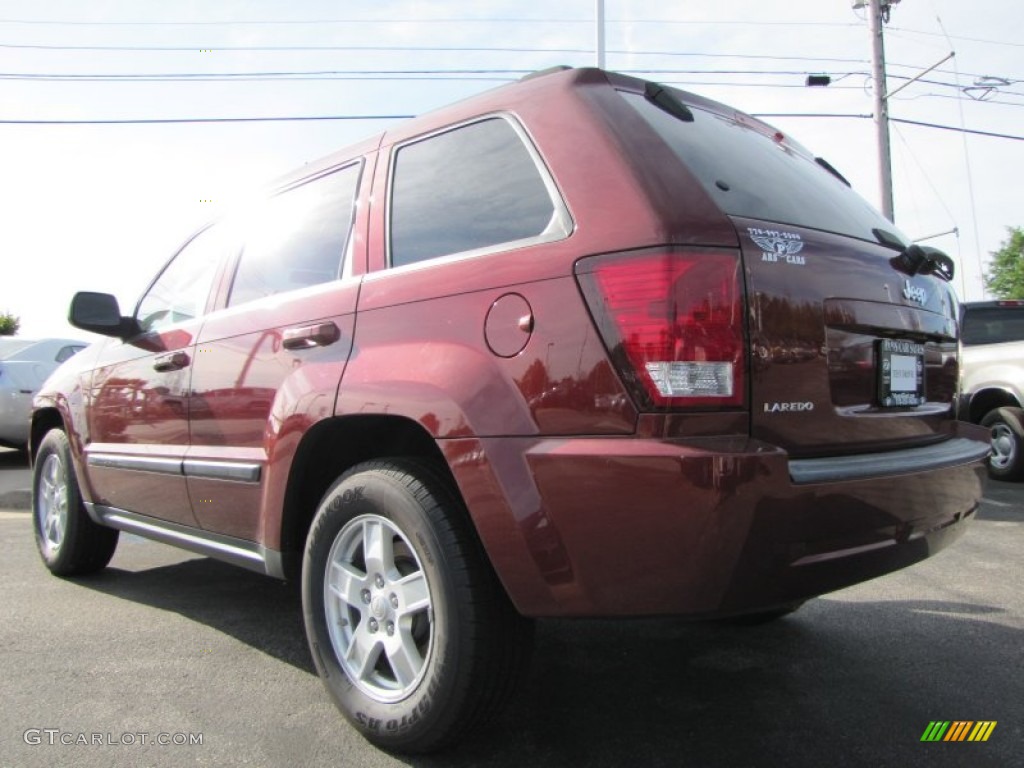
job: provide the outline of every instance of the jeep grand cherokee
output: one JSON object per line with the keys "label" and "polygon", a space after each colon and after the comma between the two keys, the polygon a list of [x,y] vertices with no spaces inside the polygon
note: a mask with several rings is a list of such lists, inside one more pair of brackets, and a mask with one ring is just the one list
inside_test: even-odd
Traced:
{"label": "jeep grand cherokee", "polygon": [[287,176],[253,211],[209,223],[173,255],[129,314],[109,294],[79,293],[69,312],[74,326],[107,335],[57,372],[37,398],[31,429],[36,537],[44,562],[58,576],[95,572],[111,560],[120,530],[146,536],[278,577],[300,578],[311,655],[330,695],[354,727],[379,745],[406,752],[437,749],[496,711],[522,670],[533,618],[555,616],[779,616],[809,598],[921,561],[959,537],[979,505],[988,433],[955,420],[958,332],[949,258],[911,243],[852,191],[838,172],[775,128],[724,105],[652,83],[594,69],[574,69],[528,78],[414,120]]}

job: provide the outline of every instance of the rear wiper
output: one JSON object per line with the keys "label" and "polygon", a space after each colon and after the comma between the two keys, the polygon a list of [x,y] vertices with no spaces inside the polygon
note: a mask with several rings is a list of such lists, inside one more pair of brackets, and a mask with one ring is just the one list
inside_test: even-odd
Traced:
{"label": "rear wiper", "polygon": [[880,244],[898,251],[902,253],[907,247],[906,243],[899,237],[893,233],[879,228],[874,228],[871,231]]}
{"label": "rear wiper", "polygon": [[851,183],[834,167],[826,160],[821,157],[815,157],[815,162],[834,176],[848,187],[852,187]]}
{"label": "rear wiper", "polygon": [[664,87],[654,82],[645,83],[644,95],[645,99],[669,114],[685,122],[694,122],[694,116],[690,109]]}
{"label": "rear wiper", "polygon": [[929,246],[913,244],[903,250],[900,255],[891,260],[894,267],[912,276],[919,274],[933,274],[949,282],[953,279],[955,270],[953,259],[939,249]]}

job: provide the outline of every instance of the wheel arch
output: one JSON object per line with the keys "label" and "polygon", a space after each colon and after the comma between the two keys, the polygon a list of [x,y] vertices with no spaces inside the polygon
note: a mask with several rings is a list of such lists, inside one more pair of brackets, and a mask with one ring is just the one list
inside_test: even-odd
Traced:
{"label": "wheel arch", "polygon": [[36,410],[32,416],[29,437],[29,453],[33,463],[40,444],[47,433],[53,428],[66,429],[63,417],[56,405]]}
{"label": "wheel arch", "polygon": [[434,437],[420,424],[404,416],[363,414],[337,417],[319,422],[304,435],[296,450],[287,479],[280,523],[280,544],[285,578],[296,578],[301,570],[301,560],[307,534],[320,501],[329,488],[341,474],[357,464],[374,459],[410,457],[429,462],[449,484],[452,492],[461,496],[458,486]]}
{"label": "wheel arch", "polygon": [[992,410],[1002,407],[1020,407],[1020,403],[1014,394],[1009,390],[998,387],[986,387],[971,394],[968,406],[968,420],[973,423],[979,423]]}

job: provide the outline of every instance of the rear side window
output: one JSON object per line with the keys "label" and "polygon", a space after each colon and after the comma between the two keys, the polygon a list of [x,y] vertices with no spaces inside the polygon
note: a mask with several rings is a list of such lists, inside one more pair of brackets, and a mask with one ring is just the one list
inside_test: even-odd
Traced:
{"label": "rear side window", "polygon": [[532,239],[544,240],[557,239],[568,235],[568,216],[549,182],[524,140],[508,120],[496,117],[456,128],[402,147],[397,150],[393,173],[390,219],[391,266],[402,266],[437,257],[510,244],[523,245]]}
{"label": "rear side window", "polygon": [[[694,116],[692,122],[683,121],[653,104],[640,94],[622,92],[623,97],[647,122],[700,181],[707,192],[727,214],[837,233],[875,242],[874,228],[896,233],[893,223],[876,211],[854,191],[821,167],[810,157],[779,142],[752,126],[692,105],[687,105]],[[686,102],[682,92],[666,88],[678,100]]]}
{"label": "rear side window", "polygon": [[236,269],[228,303],[232,306],[288,291],[332,281],[339,277],[351,229],[361,164],[356,164],[317,178],[276,195],[255,211],[249,219],[242,252]]}
{"label": "rear side window", "polygon": [[1024,307],[1018,309],[994,307],[982,308],[965,308],[962,336],[962,340],[965,345],[974,345],[1024,341]]}

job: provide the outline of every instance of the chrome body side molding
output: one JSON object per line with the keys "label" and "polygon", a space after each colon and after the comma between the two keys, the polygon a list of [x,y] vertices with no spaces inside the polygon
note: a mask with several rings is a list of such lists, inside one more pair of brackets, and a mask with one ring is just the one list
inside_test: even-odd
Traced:
{"label": "chrome body side molding", "polygon": [[259,483],[261,476],[261,465],[257,463],[209,460],[167,458],[106,453],[89,453],[86,458],[89,466],[141,471],[217,480],[251,483]]}
{"label": "chrome body side molding", "polygon": [[86,511],[96,523],[164,543],[252,570],[276,578],[285,578],[284,567],[281,553],[264,547],[256,542],[244,540],[178,524],[95,503],[85,502]]}

